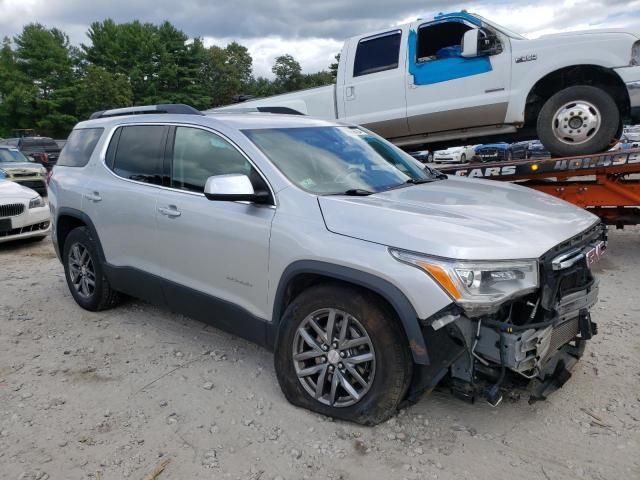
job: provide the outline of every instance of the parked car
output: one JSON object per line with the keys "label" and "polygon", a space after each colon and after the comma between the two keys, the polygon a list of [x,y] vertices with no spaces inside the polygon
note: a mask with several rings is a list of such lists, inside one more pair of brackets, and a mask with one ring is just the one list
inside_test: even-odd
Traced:
{"label": "parked car", "polygon": [[[607,149],[625,121],[640,119],[640,96],[637,92],[640,81],[640,51],[638,34],[616,30],[594,30],[548,35],[535,39],[528,39],[480,16],[463,11],[438,15],[432,20],[420,20],[407,24],[385,28],[347,39],[340,55],[336,84],[242,103],[239,107],[267,111],[286,110],[329,120],[339,119],[363,125],[400,146],[406,146],[479,137],[502,136],[521,130],[533,138],[539,138],[554,156],[562,156],[597,153]],[[226,109],[239,108],[233,104]]]}
{"label": "parked car", "polygon": [[442,150],[435,151],[433,158],[434,163],[465,163],[472,158],[475,153],[475,146],[458,146],[456,147],[452,147]]}
{"label": "parked car", "polygon": [[24,156],[20,151],[15,148],[0,145],[0,171],[6,179],[13,181],[36,191],[41,195],[46,196],[47,192],[46,187],[46,181],[47,171],[43,166]]}
{"label": "parked car", "polygon": [[410,152],[410,155],[414,158],[422,163],[432,163],[433,161],[433,153],[429,150],[419,150],[421,151]]}
{"label": "parked car", "polygon": [[25,155],[32,158],[37,162],[43,165],[47,170],[51,170],[57,162],[61,149],[53,139],[46,137],[33,136],[31,137],[23,137],[6,139],[0,144],[15,147]]}
{"label": "parked car", "polygon": [[41,196],[33,190],[12,181],[0,179],[0,243],[30,238],[37,239],[44,239],[50,231],[50,217],[49,208]]}
{"label": "parked car", "polygon": [[485,397],[492,405],[499,403],[507,375],[530,378],[532,399],[541,399],[564,382],[595,330],[588,311],[597,299],[598,282],[589,267],[605,252],[605,232],[596,216],[561,200],[518,185],[445,175],[426,167],[380,137],[356,126],[292,115],[250,114],[215,114],[207,116],[182,104],[117,109],[98,113],[75,127],[50,178],[49,193],[54,225],[52,237],[72,296],[79,306],[93,312],[116,306],[122,292],[215,324],[221,328],[275,350],[275,372],[285,396],[291,403],[326,415],[371,425],[389,418],[404,400],[413,401],[447,377],[455,391],[471,399]]}
{"label": "parked car", "polygon": [[475,156],[482,162],[509,161],[519,159],[525,159],[526,157],[527,146],[523,142],[511,144],[503,142],[498,143],[481,145],[475,148]]}
{"label": "parked car", "polygon": [[614,151],[632,149],[640,148],[640,141],[634,141],[627,136],[623,135],[618,143],[611,148],[610,151]]}
{"label": "parked car", "polygon": [[542,143],[538,140],[533,140],[528,143],[526,151],[526,158],[534,158],[532,159],[541,158],[550,158],[551,154]]}

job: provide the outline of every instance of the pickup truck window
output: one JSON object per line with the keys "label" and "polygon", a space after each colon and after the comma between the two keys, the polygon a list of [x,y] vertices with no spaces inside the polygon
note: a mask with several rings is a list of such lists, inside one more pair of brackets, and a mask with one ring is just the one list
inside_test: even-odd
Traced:
{"label": "pickup truck window", "polygon": [[284,128],[248,130],[242,131],[271,161],[287,178],[299,187],[312,193],[321,195],[340,194],[351,191],[375,193],[392,188],[429,179],[427,175],[408,160],[403,161],[401,153],[392,146],[372,135],[356,127],[306,127],[304,128]]}
{"label": "pickup truck window", "polygon": [[355,56],[353,76],[355,77],[398,68],[401,37],[401,30],[397,30],[366,38],[359,41]]}
{"label": "pickup truck window", "polygon": [[443,23],[429,24],[422,26],[418,29],[417,50],[417,62],[423,62],[456,56],[460,56],[461,52],[461,44],[464,33],[472,28],[464,23],[459,21],[449,21]]}

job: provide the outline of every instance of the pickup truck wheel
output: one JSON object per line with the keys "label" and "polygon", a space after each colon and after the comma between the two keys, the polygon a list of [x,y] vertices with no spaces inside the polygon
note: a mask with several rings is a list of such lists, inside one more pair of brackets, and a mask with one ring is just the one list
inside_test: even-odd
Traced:
{"label": "pickup truck wheel", "polygon": [[405,336],[393,312],[374,295],[364,290],[336,284],[322,284],[306,290],[295,299],[287,309],[283,318],[275,352],[275,366],[279,383],[287,399],[293,404],[329,416],[368,425],[375,425],[391,417],[406,394],[411,379],[412,361]]}
{"label": "pickup truck wheel", "polygon": [[76,303],[86,310],[97,311],[108,309],[118,303],[119,294],[112,289],[105,275],[95,242],[86,227],[78,227],[71,231],[64,242],[63,259],[66,280],[70,291]]}
{"label": "pickup truck wheel", "polygon": [[539,138],[553,156],[567,156],[598,153],[607,149],[619,129],[620,121],[620,113],[616,104],[610,95],[600,88],[589,86],[574,86],[559,91],[546,101],[540,112],[537,122],[537,130]]}

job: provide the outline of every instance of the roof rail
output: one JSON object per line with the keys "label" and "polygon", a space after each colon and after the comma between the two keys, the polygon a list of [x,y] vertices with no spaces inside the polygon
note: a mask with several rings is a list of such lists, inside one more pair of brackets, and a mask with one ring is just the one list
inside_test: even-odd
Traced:
{"label": "roof rail", "polygon": [[155,105],[151,105],[128,107],[107,110],[94,112],[88,119],[95,119],[128,115],[151,114],[180,114],[203,115],[203,113],[196,109],[186,104],[159,104]]}

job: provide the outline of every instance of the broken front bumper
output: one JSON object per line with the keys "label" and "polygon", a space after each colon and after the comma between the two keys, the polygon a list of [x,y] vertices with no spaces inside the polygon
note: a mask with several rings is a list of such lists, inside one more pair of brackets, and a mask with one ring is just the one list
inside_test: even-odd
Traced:
{"label": "broken front bumper", "polygon": [[503,352],[503,360],[506,367],[528,378],[539,377],[552,357],[565,345],[578,337],[585,339],[591,338],[592,332],[589,310],[597,301],[598,291],[598,285],[596,281],[589,289],[567,295],[556,306],[557,317],[553,320],[535,328],[515,327],[502,332],[488,326],[481,326],[478,342],[474,351],[483,358],[497,364],[501,363],[499,344],[501,334],[504,347]]}

